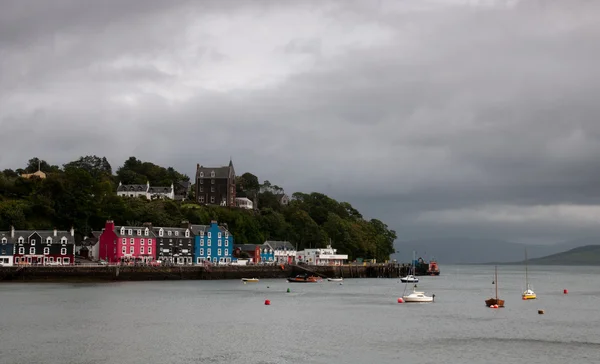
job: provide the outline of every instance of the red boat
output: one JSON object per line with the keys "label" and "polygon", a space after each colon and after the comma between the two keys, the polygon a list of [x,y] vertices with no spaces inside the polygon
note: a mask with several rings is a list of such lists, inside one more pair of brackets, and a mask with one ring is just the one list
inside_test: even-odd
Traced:
{"label": "red boat", "polygon": [[313,283],[322,282],[322,277],[303,275],[305,276],[299,275],[295,277],[293,277],[287,278],[287,281],[291,283]]}

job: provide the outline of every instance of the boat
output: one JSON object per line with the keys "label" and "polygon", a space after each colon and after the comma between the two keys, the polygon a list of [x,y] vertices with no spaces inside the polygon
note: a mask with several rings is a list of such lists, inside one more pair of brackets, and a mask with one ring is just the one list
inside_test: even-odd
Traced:
{"label": "boat", "polygon": [[417,286],[415,285],[414,284],[412,293],[411,293],[407,295],[403,295],[402,299],[403,297],[404,302],[409,303],[424,303],[433,302],[436,295],[428,296],[423,292],[421,291],[416,291]]}
{"label": "boat", "polygon": [[303,275],[297,275],[299,276],[287,278],[287,281],[291,283],[317,283],[322,281],[322,277]]}
{"label": "boat", "polygon": [[411,274],[408,275],[400,278],[401,282],[406,283],[418,283],[419,281],[419,279],[413,275]]}
{"label": "boat", "polygon": [[326,279],[330,282],[342,282],[343,280],[343,278],[328,278]]}
{"label": "boat", "polygon": [[[423,291],[417,291],[417,285],[413,284],[413,288],[412,293],[407,295],[403,294],[402,299],[407,303],[426,303],[433,302],[435,295],[427,296]],[[412,265],[410,274],[406,277],[401,278],[401,281],[405,283],[412,283],[418,282],[418,278],[414,276],[415,267],[416,266]],[[414,251],[413,253],[413,263],[414,261]],[[405,285],[405,293],[406,289],[407,285]]]}
{"label": "boat", "polygon": [[536,299],[537,297],[536,293],[531,289],[528,279],[528,267],[527,250],[525,250],[525,265],[526,289],[522,294],[522,298],[523,300],[527,300]]}
{"label": "boat", "polygon": [[495,286],[495,298],[490,298],[486,300],[485,301],[487,307],[493,307],[495,308],[500,307],[504,307],[504,300],[498,298],[498,288],[497,269],[497,265],[495,268],[495,279],[493,283]]}
{"label": "boat", "polygon": [[259,282],[259,279],[257,278],[242,278],[242,282]]}
{"label": "boat", "polygon": [[423,258],[419,257],[417,261],[413,259],[413,264],[415,267],[415,276],[423,276],[427,275],[432,276],[440,276],[440,270],[438,264],[436,260],[432,259],[427,263]]}

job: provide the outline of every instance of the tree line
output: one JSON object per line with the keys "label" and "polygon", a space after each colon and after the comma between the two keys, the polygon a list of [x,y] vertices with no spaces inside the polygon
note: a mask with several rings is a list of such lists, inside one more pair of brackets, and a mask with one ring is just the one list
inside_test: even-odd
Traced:
{"label": "tree line", "polygon": [[[189,177],[170,167],[166,168],[131,157],[114,173],[106,157],[85,156],[59,167],[37,158],[30,159],[25,168],[14,170],[6,169],[0,172],[0,230],[8,230],[11,225],[18,229],[68,229],[73,225],[79,238],[101,229],[107,219],[113,219],[117,225],[140,225],[145,222],[151,222],[156,226],[179,226],[184,220],[196,224],[208,224],[212,219],[227,224],[237,244],[260,244],[267,240],[288,240],[299,249],[324,247],[330,242],[341,253],[348,254],[351,259],[359,258],[385,260],[394,252],[393,244],[397,236],[385,223],[376,219],[366,220],[349,202],[339,202],[321,193],[293,193],[288,205],[281,204],[280,199],[284,189],[267,181],[260,183],[258,177],[248,172],[236,177],[237,196],[245,196],[257,202],[258,208],[253,210],[200,205],[194,202],[193,185],[186,201],[175,201],[166,199],[150,200],[143,198],[120,197],[116,195],[117,184],[144,184],[148,181],[152,186],[168,186],[172,183],[180,188],[190,181]],[[36,172],[39,168],[48,176],[44,179],[34,177],[26,179],[19,175]],[[186,195],[188,190],[180,190]]]}

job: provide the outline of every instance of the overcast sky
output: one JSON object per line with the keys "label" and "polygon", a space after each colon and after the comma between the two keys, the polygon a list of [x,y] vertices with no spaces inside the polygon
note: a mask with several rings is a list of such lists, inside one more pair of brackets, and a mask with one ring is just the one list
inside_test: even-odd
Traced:
{"label": "overcast sky", "polygon": [[600,1],[586,0],[439,0],[289,1],[37,0],[0,0],[0,168],[21,168],[34,156],[59,165],[84,155],[106,156],[116,170],[130,155],[193,175],[196,164],[223,166],[232,157],[238,174],[248,171],[292,191],[319,191],[352,203],[367,216],[381,218],[404,239],[453,235],[500,238],[528,242],[551,242],[600,233]]}

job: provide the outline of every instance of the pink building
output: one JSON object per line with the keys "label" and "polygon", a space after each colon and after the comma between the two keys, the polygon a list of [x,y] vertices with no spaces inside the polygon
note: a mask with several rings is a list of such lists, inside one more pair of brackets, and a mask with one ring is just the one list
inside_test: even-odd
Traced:
{"label": "pink building", "polygon": [[108,220],[99,238],[99,258],[110,263],[147,263],[155,260],[156,250],[156,239],[154,234],[150,228],[146,226],[139,227],[123,226],[115,226],[113,221]]}

